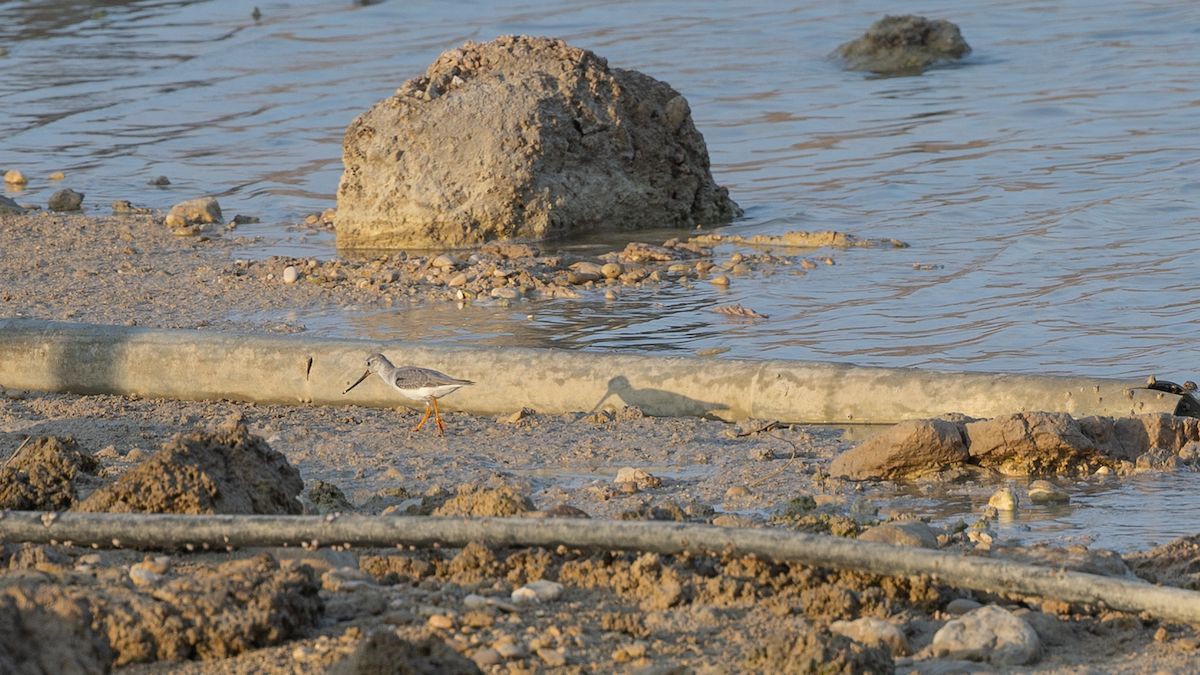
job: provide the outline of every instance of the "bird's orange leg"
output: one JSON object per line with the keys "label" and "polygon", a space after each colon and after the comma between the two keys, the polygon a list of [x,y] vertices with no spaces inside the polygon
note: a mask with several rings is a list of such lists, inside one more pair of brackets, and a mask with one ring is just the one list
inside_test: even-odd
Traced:
{"label": "bird's orange leg", "polygon": [[439,431],[439,435],[444,436],[444,430],[445,428],[443,423],[438,412],[436,398],[429,397],[433,404],[433,409],[435,418]]}
{"label": "bird's orange leg", "polygon": [[424,416],[421,421],[413,431],[419,431],[425,422],[429,417],[432,411],[432,410],[427,403],[427,410]]}

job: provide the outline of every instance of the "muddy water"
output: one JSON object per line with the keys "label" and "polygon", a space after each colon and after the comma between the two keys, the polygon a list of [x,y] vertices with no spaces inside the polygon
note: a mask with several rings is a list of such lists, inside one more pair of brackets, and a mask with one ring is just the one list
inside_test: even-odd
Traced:
{"label": "muddy water", "polygon": [[[686,95],[711,151],[714,174],[746,210],[746,217],[723,231],[740,234],[829,229],[908,241],[911,249],[831,252],[837,263],[807,272],[738,277],[727,292],[702,284],[628,293],[612,303],[597,298],[509,306],[407,307],[385,312],[352,307],[290,318],[320,333],[477,343],[686,353],[727,349],[726,356],[839,360],[871,365],[1111,376],[1194,377],[1200,348],[1198,204],[1200,200],[1200,95],[1195,74],[1200,4],[1186,1],[1120,2],[1009,0],[972,6],[931,0],[920,11],[958,23],[975,52],[960,65],[915,77],[881,78],[841,71],[822,57],[898,5],[880,0],[820,0],[789,7],[772,2],[640,2],[480,3],[465,16],[460,3],[304,0],[261,4],[261,19],[235,0],[113,1],[16,0],[0,8],[0,169],[20,168],[32,181],[13,198],[41,204],[62,185],[86,192],[89,214],[105,213],[113,198],[161,208],[201,194],[216,194],[227,212],[260,216],[263,222],[244,231],[267,238],[252,254],[336,255],[331,237],[289,227],[305,215],[332,206],[340,171],[340,134],[352,119],[450,47],[511,32],[557,36],[667,81]],[[771,317],[750,323],[714,314],[712,304],[739,302]],[[146,185],[160,173],[172,179],[168,188]],[[55,170],[69,175],[59,184],[45,180]]]}

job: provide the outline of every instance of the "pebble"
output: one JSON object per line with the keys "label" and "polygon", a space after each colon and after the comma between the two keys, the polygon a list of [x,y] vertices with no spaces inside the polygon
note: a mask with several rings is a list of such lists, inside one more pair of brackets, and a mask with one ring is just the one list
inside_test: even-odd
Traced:
{"label": "pebble", "polygon": [[730,281],[728,277],[724,275],[720,275],[713,278],[710,283],[716,286],[721,286],[726,287],[730,285]]}
{"label": "pebble", "polygon": [[973,600],[965,598],[956,598],[946,605],[946,613],[955,616],[960,616],[983,606],[982,604]]}
{"label": "pebble", "polygon": [[623,266],[618,263],[607,263],[601,267],[600,273],[606,278],[611,279],[619,278],[625,271]]}
{"label": "pebble", "polygon": [[519,659],[525,657],[525,650],[518,644],[510,642],[506,642],[494,645],[493,649],[506,659]]}
{"label": "pebble", "polygon": [[299,278],[299,272],[295,266],[287,266],[283,272],[283,282],[286,284],[293,284],[297,282]]}
{"label": "pebble", "polygon": [[735,252],[737,253],[732,254],[730,258],[729,262],[735,264],[742,262],[744,260],[744,256],[739,252]]}
{"label": "pebble", "polygon": [[494,298],[508,300],[516,300],[521,298],[522,294],[520,290],[516,288],[508,286],[492,288],[492,290],[489,295]]}
{"label": "pebble", "polygon": [[749,496],[750,490],[743,486],[732,486],[726,492],[726,498],[737,498]]}
{"label": "pebble", "polygon": [[201,228],[197,225],[185,225],[172,228],[172,233],[177,236],[185,237],[186,236],[196,236],[200,234]]}
{"label": "pebble", "polygon": [[487,606],[487,598],[473,593],[467,595],[463,600],[463,607],[468,610],[476,610],[481,609]]}
{"label": "pebble", "polygon": [[125,455],[126,461],[139,462],[145,459],[148,456],[145,452],[138,448],[133,448]]}
{"label": "pebble", "polygon": [[554,667],[562,666],[566,664],[566,659],[564,655],[553,649],[547,648],[540,648],[536,651],[538,655],[546,665]]}
{"label": "pebble", "polygon": [[162,575],[153,572],[149,570],[135,565],[129,571],[128,576],[136,586],[146,586],[157,582],[162,579]]}
{"label": "pebble", "polygon": [[529,582],[523,588],[529,589],[534,593],[538,600],[548,602],[556,600],[560,598],[564,590],[564,586],[560,583],[555,582],[543,579]]}
{"label": "pebble", "polygon": [[312,214],[307,216],[305,220],[305,224],[312,225],[321,222],[321,217],[317,214]]}
{"label": "pebble", "polygon": [[863,617],[853,621],[838,620],[831,623],[830,628],[831,632],[846,636],[859,643],[871,647],[887,647],[893,657],[910,655],[911,651],[907,638],[902,630],[898,626],[877,617]]}
{"label": "pebble", "polygon": [[1068,503],[1070,499],[1069,495],[1063,490],[1049,481],[1041,480],[1036,480],[1031,483],[1029,487],[1029,497],[1031,502],[1036,504],[1059,503]]}
{"label": "pebble", "polygon": [[536,592],[526,587],[522,587],[512,591],[511,599],[513,603],[519,606],[530,605],[537,604],[539,600]]}
{"label": "pebble", "polygon": [[143,569],[157,575],[164,575],[169,569],[171,560],[170,556],[158,556],[154,557],[146,556],[143,561],[132,566],[133,569]]}
{"label": "pebble", "polygon": [[503,661],[503,657],[498,650],[490,648],[483,648],[476,651],[471,658],[479,668],[484,669],[494,665],[497,665]]}
{"label": "pebble", "polygon": [[567,273],[567,279],[570,284],[579,285],[591,282],[597,281],[601,278],[599,273],[592,273],[573,271]]}
{"label": "pebble", "polygon": [[988,505],[1002,511],[1016,511],[1019,507],[1019,499],[1015,491],[1006,487],[999,490],[990,497]]}
{"label": "pebble", "polygon": [[443,614],[436,614],[430,617],[429,616],[428,624],[430,628],[448,630],[454,628],[454,622],[452,618]]}
{"label": "pebble", "polygon": [[114,445],[109,445],[96,453],[96,456],[105,459],[114,459],[120,456]]}
{"label": "pebble", "polygon": [[61,212],[68,211],[76,211],[81,210],[81,206],[85,195],[68,188],[64,188],[53,193],[48,201],[48,210]]}
{"label": "pebble", "polygon": [[15,169],[7,171],[4,175],[4,183],[12,185],[25,185],[28,181],[21,172]]}
{"label": "pebble", "polygon": [[26,400],[26,392],[21,390],[13,389],[9,389],[5,391],[5,395],[8,399],[13,400]]}
{"label": "pebble", "polygon": [[322,222],[328,224],[332,224],[336,216],[337,210],[331,207],[323,211],[320,217]]}
{"label": "pebble", "polygon": [[455,268],[457,264],[457,260],[451,256],[446,254],[443,254],[436,257],[430,262],[430,266],[440,269],[450,268],[451,269]]}
{"label": "pebble", "polygon": [[382,620],[385,624],[398,626],[411,624],[415,621],[415,617],[410,612],[402,611],[392,611],[385,613]]}
{"label": "pebble", "polygon": [[468,280],[467,275],[460,272],[454,276],[447,282],[447,286],[454,288],[465,286]]}
{"label": "pebble", "polygon": [[160,175],[153,179],[148,182],[148,185],[161,186],[166,186],[171,184],[170,180],[166,176]]}
{"label": "pebble", "polygon": [[55,181],[62,180],[66,177],[64,173],[60,172],[56,172],[48,175],[48,180]]}

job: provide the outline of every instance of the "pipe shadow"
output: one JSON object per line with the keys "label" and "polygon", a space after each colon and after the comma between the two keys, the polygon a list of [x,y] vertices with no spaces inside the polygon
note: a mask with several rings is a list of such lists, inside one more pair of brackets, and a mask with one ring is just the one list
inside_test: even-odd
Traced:
{"label": "pipe shadow", "polygon": [[593,406],[592,411],[598,410],[611,398],[615,397],[625,406],[635,406],[648,415],[657,416],[687,416],[700,417],[711,413],[728,410],[729,406],[723,403],[699,400],[678,393],[656,388],[634,388],[625,376],[615,376],[608,381],[606,392],[598,402]]}

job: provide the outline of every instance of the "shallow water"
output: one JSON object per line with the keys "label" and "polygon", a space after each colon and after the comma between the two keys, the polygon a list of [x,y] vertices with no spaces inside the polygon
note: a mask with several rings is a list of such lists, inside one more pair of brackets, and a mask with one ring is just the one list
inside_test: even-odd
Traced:
{"label": "shallow water", "polygon": [[[838,264],[806,273],[736,278],[727,292],[702,283],[625,294],[619,299],[365,311],[353,307],[288,317],[321,334],[570,348],[677,352],[727,348],[727,357],[839,360],[868,365],[1192,379],[1200,349],[1197,257],[1200,192],[1200,85],[1196,80],[1200,3],[1012,0],[976,5],[930,0],[919,11],[958,23],[975,52],[960,65],[915,77],[879,78],[839,70],[823,56],[897,6],[882,0],[824,0],[787,8],[772,2],[663,2],[459,3],[304,0],[260,3],[261,20],[235,0],[104,2],[25,0],[0,4],[0,169],[20,168],[32,181],[13,198],[43,204],[53,190],[68,186],[86,193],[89,214],[104,214],[115,198],[159,208],[202,194],[216,194],[227,212],[261,216],[263,224],[241,230],[268,239],[251,253],[335,256],[332,237],[287,230],[303,216],[332,206],[339,176],[341,133],[355,116],[415,76],[444,49],[509,33],[552,35],[664,80],[686,95],[711,152],[714,176],[746,210],[746,217],[722,231],[742,234],[831,229],[910,242],[911,249],[831,252]],[[771,317],[750,323],[711,313],[711,306],[737,301]],[[1152,484],[1158,497],[1183,500],[1189,492],[1170,480]],[[169,188],[146,185],[160,173],[172,179]],[[60,185],[45,180],[55,170],[69,175]]]}

